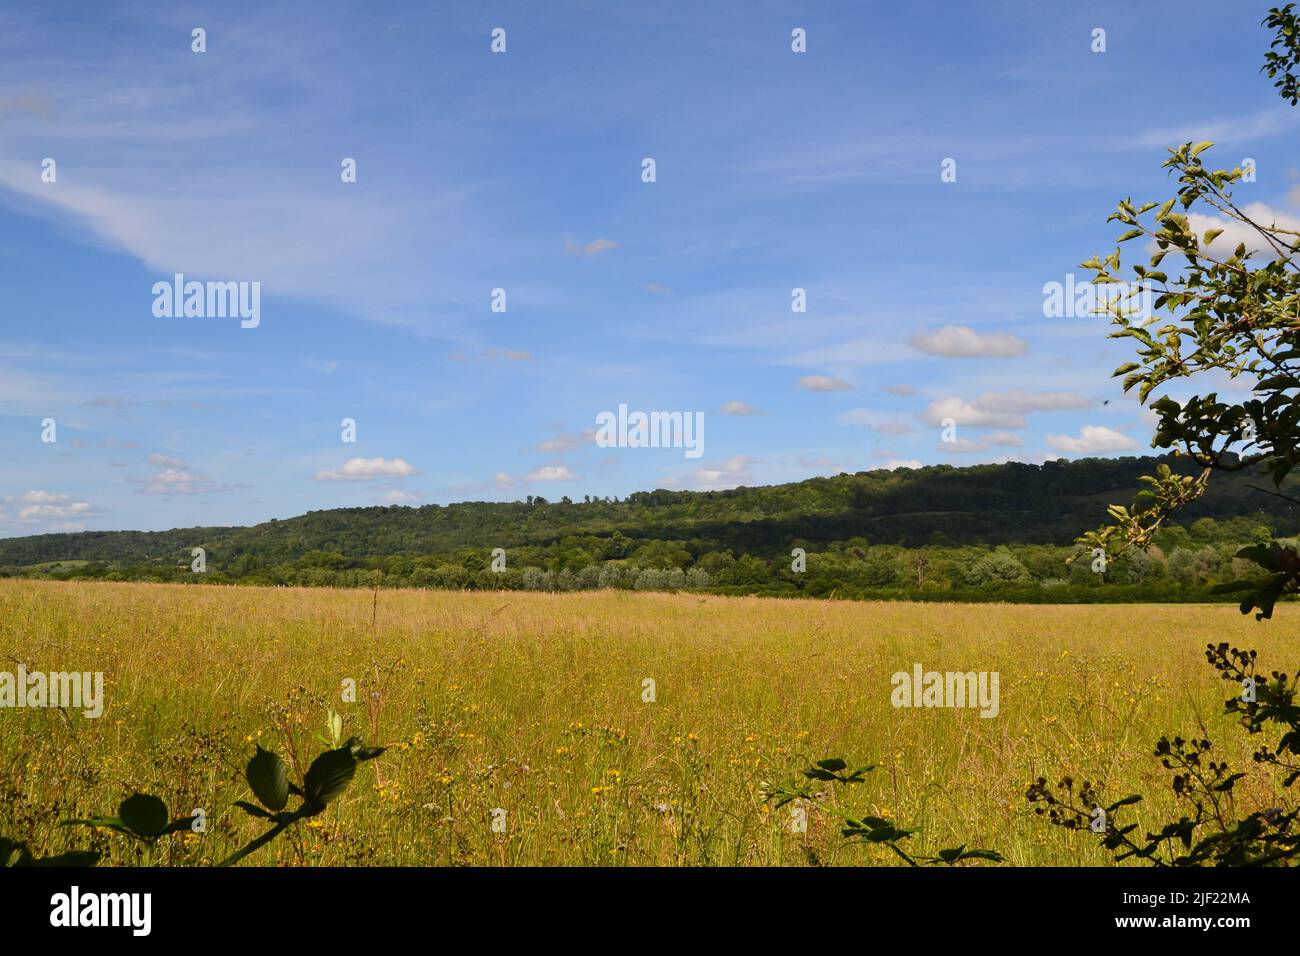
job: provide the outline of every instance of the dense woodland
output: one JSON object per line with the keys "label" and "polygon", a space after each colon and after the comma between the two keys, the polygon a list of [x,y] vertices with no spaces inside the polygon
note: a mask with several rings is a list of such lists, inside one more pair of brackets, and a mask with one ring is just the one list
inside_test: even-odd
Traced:
{"label": "dense woodland", "polygon": [[[1128,500],[1160,460],[1189,473],[1186,461],[1150,457],[911,469],[844,474],[781,485],[700,492],[656,490],[615,498],[547,499],[532,495],[522,502],[333,509],[247,527],[188,528],[161,532],[89,532],[0,539],[0,576],[284,585],[556,590],[612,588],[825,597],[1073,602],[1206,600],[1209,587],[1248,576],[1249,564],[1234,555],[1241,547],[1300,532],[1297,505],[1273,492],[1272,483],[1245,472],[1216,476],[1208,494],[1158,533],[1150,551],[1126,554],[1099,571],[1073,540],[1104,518],[1107,505]],[[205,573],[192,571],[192,548],[205,550]],[[493,551],[504,549],[504,570],[493,570]],[[796,571],[795,548],[806,552],[806,567]]]}

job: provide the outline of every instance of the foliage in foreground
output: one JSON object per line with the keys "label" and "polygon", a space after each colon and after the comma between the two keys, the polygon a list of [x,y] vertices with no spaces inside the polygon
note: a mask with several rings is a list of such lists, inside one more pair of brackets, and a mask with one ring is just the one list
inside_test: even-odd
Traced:
{"label": "foliage in foreground", "polygon": [[[1156,866],[1264,866],[1289,865],[1300,853],[1300,808],[1293,803],[1256,807],[1243,813],[1236,800],[1237,784],[1247,775],[1212,757],[1213,744],[1206,738],[1163,737],[1158,741],[1154,753],[1171,776],[1170,789],[1187,811],[1155,832],[1140,833],[1138,823],[1121,823],[1116,812],[1143,801],[1141,794],[1130,795],[1106,804],[1098,785],[1085,781],[1076,789],[1074,780],[1065,777],[1054,787],[1041,777],[1030,786],[1026,798],[1053,824],[1067,829],[1093,832],[1117,862],[1134,858]],[[1300,707],[1296,706],[1297,678],[1276,671],[1264,678],[1256,673],[1256,651],[1243,651],[1224,643],[1207,645],[1206,657],[1222,679],[1238,686],[1240,693],[1226,700],[1225,711],[1238,716],[1248,734],[1257,734],[1271,724],[1282,728],[1278,741],[1258,747],[1252,760],[1276,771],[1282,789],[1289,789],[1300,776]]]}
{"label": "foliage in foreground", "polygon": [[[901,827],[893,821],[877,815],[845,813],[832,806],[820,804],[824,810],[842,819],[841,837],[846,843],[874,845],[887,848],[910,866],[942,864],[952,865],[967,860],[1006,862],[998,852],[984,849],[967,849],[966,845],[940,850],[935,857],[909,853],[902,842],[919,832],[918,828]],[[764,800],[776,810],[797,803],[798,814],[794,819],[805,820],[806,806],[818,804],[818,783],[847,787],[864,783],[866,774],[876,769],[876,765],[868,765],[849,771],[847,762],[841,758],[829,758],[818,761],[802,771],[803,782],[789,781],[779,784],[769,784],[764,787]]]}
{"label": "foliage in foreground", "polygon": [[[251,816],[273,824],[266,831],[216,866],[231,866],[274,840],[295,823],[321,814],[348,788],[360,763],[379,757],[386,748],[365,746],[354,736],[338,747],[322,752],[311,764],[298,784],[290,780],[288,767],[278,755],[259,746],[245,769],[246,782],[261,806],[240,800],[234,804]],[[171,820],[166,802],[155,796],[138,792],[122,801],[115,816],[64,821],[64,825],[106,829],[145,844],[151,854],[156,843],[168,835],[191,832],[196,821],[190,816]],[[92,866],[101,858],[97,851],[75,851],[43,858],[34,858],[26,845],[0,836],[0,866]],[[294,810],[286,809],[291,794],[300,801]]]}
{"label": "foliage in foreground", "polygon": [[[1149,548],[1165,521],[1206,494],[1211,474],[1262,470],[1274,483],[1273,498],[1297,504],[1281,487],[1300,460],[1300,277],[1300,233],[1264,219],[1268,209],[1248,213],[1229,190],[1246,175],[1242,168],[1211,170],[1201,158],[1213,144],[1209,141],[1172,148],[1164,166],[1178,177],[1179,188],[1173,198],[1136,205],[1123,199],[1109,218],[1131,228],[1118,237],[1119,244],[1144,236],[1154,247],[1147,265],[1133,264],[1133,286],[1121,287],[1121,250],[1082,264],[1095,272],[1094,283],[1135,290],[1113,296],[1109,308],[1115,329],[1109,337],[1132,339],[1139,359],[1119,366],[1113,374],[1145,404],[1156,390],[1186,379],[1218,374],[1250,383],[1250,398],[1236,401],[1213,392],[1179,401],[1166,393],[1149,405],[1160,416],[1152,445],[1199,465],[1199,475],[1180,474],[1162,463],[1131,507],[1111,505],[1112,524],[1078,539],[1084,549],[1102,548],[1114,555]],[[1269,617],[1278,598],[1300,591],[1300,553],[1291,542],[1244,548],[1238,556],[1263,568],[1265,577],[1222,584],[1224,592],[1248,592],[1241,603],[1243,613],[1257,608],[1261,619]],[[1300,56],[1300,22],[1289,5],[1271,10],[1264,23],[1277,31],[1264,69],[1271,77],[1281,74],[1278,90],[1295,105],[1295,68]],[[1135,308],[1134,293],[1143,285],[1155,291],[1152,316]],[[1172,274],[1161,266],[1171,253],[1183,260]],[[1225,234],[1241,238],[1231,250],[1215,244]],[[1196,223],[1212,226],[1198,234]]]}
{"label": "foliage in foreground", "polygon": [[[1147,266],[1132,267],[1137,280],[1156,288],[1155,311],[1168,311],[1170,322],[1151,332],[1159,316],[1135,316],[1121,295],[1112,305],[1113,337],[1135,339],[1140,361],[1124,364],[1113,373],[1145,403],[1154,390],[1172,381],[1215,372],[1253,380],[1252,398],[1233,403],[1212,392],[1180,402],[1166,395],[1150,404],[1160,417],[1153,447],[1173,448],[1202,467],[1199,476],[1181,475],[1162,464],[1132,507],[1110,506],[1113,524],[1080,538],[1080,545],[1113,553],[1147,549],[1168,518],[1205,494],[1211,473],[1260,468],[1273,479],[1276,497],[1294,501],[1279,491],[1300,458],[1300,324],[1299,232],[1265,222],[1239,207],[1227,188],[1243,179],[1243,169],[1208,171],[1199,157],[1214,144],[1205,142],[1174,148],[1164,166],[1178,174],[1178,193],[1163,203],[1122,201],[1110,219],[1131,227],[1118,242],[1145,236],[1156,246]],[[1212,756],[1213,743],[1203,735],[1191,739],[1162,736],[1154,749],[1185,812],[1158,829],[1141,834],[1138,823],[1118,823],[1113,815],[1144,800],[1136,793],[1106,804],[1098,785],[1065,777],[1053,788],[1041,777],[1028,788],[1027,799],[1056,826],[1096,833],[1117,861],[1134,859],[1158,866],[1288,866],[1300,853],[1295,802],[1241,809],[1234,798],[1244,774]],[[1300,721],[1295,678],[1277,670],[1263,680],[1256,675],[1256,654],[1221,643],[1207,645],[1206,658],[1222,678],[1241,688],[1224,706],[1252,736],[1272,724],[1282,728],[1278,741],[1257,748],[1252,760],[1277,771],[1284,792],[1300,777]],[[1263,568],[1265,577],[1222,584],[1216,591],[1245,594],[1239,610],[1268,620],[1278,600],[1300,591],[1300,553],[1293,542],[1270,542],[1245,547],[1237,556]],[[1271,9],[1263,24],[1276,31],[1263,70],[1293,107],[1300,99],[1295,71],[1300,63],[1300,22],[1289,5]],[[1118,283],[1119,248],[1111,255],[1082,264],[1096,271],[1096,283]],[[1212,244],[1226,231],[1247,236],[1230,253],[1216,252]],[[1171,277],[1160,266],[1171,251],[1184,257],[1181,272]],[[1216,223],[1199,237],[1190,216]]]}

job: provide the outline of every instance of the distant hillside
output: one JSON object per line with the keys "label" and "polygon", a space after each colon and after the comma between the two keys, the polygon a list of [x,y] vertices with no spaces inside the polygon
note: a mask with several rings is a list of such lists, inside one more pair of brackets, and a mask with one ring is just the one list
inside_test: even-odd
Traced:
{"label": "distant hillside", "polygon": [[[945,465],[815,478],[789,484],[700,492],[658,490],[633,494],[624,500],[554,501],[534,497],[525,502],[333,509],[247,527],[200,527],[159,532],[99,531],[0,539],[0,570],[71,560],[126,564],[186,562],[191,547],[203,546],[227,569],[244,557],[247,566],[296,561],[317,551],[355,559],[451,553],[462,549],[539,548],[613,538],[640,544],[650,540],[685,543],[694,555],[727,550],[734,554],[777,555],[797,544],[810,549],[861,537],[872,545],[1068,545],[1079,533],[1103,523],[1107,504],[1128,502],[1139,487],[1137,479],[1163,460],[1184,473],[1192,470],[1184,461],[1146,457],[1049,462],[1040,466],[1014,463],[957,468]],[[1249,486],[1272,487],[1265,478],[1244,474],[1217,474],[1207,497],[1179,517],[1186,524],[1205,516],[1222,520],[1248,515],[1284,536],[1300,530],[1296,506]]]}

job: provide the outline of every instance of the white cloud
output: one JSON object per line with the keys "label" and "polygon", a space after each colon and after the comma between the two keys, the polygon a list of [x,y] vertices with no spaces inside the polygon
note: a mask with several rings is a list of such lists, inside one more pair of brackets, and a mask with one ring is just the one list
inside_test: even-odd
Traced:
{"label": "white cloud", "polygon": [[745,416],[764,415],[763,411],[742,401],[732,400],[722,405],[721,411],[730,415]]}
{"label": "white cloud", "polygon": [[1083,427],[1079,437],[1064,435],[1046,435],[1045,440],[1048,447],[1056,451],[1075,454],[1092,454],[1137,449],[1139,444],[1130,437],[1107,427],[1090,425]]}
{"label": "white cloud", "polygon": [[46,521],[90,516],[96,512],[89,501],[75,499],[69,495],[52,493],[47,491],[29,491],[18,498],[18,503],[22,505],[18,513],[18,520],[23,521]]}
{"label": "white cloud", "polygon": [[686,476],[664,479],[663,485],[670,488],[685,487],[707,490],[718,490],[755,483],[750,470],[753,459],[745,455],[738,455],[721,461],[708,463]]}
{"label": "white cloud", "polygon": [[922,416],[927,423],[936,426],[942,425],[945,419],[951,419],[957,424],[972,427],[1019,428],[1025,425],[1024,417],[1014,414],[993,412],[979,407],[977,403],[968,403],[957,397],[948,397],[931,402]]}
{"label": "white cloud", "polygon": [[179,494],[201,494],[215,489],[210,476],[181,467],[165,467],[153,475],[147,482],[144,489],[145,493],[166,495]]}
{"label": "white cloud", "polygon": [[841,423],[867,428],[882,434],[904,434],[911,433],[914,429],[909,422],[868,409],[856,408],[843,413],[837,418]]}
{"label": "white cloud", "polygon": [[[1263,235],[1253,228],[1235,220],[1212,215],[1192,213],[1188,215],[1188,225],[1197,235],[1202,250],[1218,258],[1225,258],[1233,253],[1239,244],[1244,244],[1248,251],[1265,254],[1269,259],[1276,254]],[[1242,206],[1242,212],[1250,219],[1262,226],[1272,226],[1293,231],[1300,231],[1300,217],[1277,210],[1260,201]],[[1203,243],[1204,234],[1211,229],[1218,229],[1223,231],[1208,245]],[[1157,248],[1153,240],[1147,246],[1153,253]],[[1281,241],[1293,241],[1295,237],[1282,236]]]}
{"label": "white cloud", "polygon": [[918,390],[912,386],[907,384],[898,384],[896,385],[886,386],[883,390],[891,394],[903,397],[910,397],[919,394]]}
{"label": "white cloud", "polygon": [[929,354],[947,357],[1011,357],[1024,354],[1028,345],[1021,339],[1006,332],[980,333],[969,327],[960,325],[947,325],[935,331],[915,334],[911,340],[912,347]]}
{"label": "white cloud", "polygon": [[541,466],[528,474],[525,480],[532,481],[567,481],[578,480],[578,476],[574,475],[566,466],[554,464]]}
{"label": "white cloud", "polygon": [[[360,161],[360,183],[355,189],[340,188],[338,156],[331,176],[302,176],[298,157],[336,139],[339,127],[377,131],[360,95],[330,80],[341,55],[359,69],[366,54],[341,47],[325,16],[286,32],[280,14],[249,11],[236,29],[223,30],[220,56],[239,68],[198,72],[187,42],[160,49],[147,74],[133,68],[121,51],[91,46],[47,75],[41,95],[57,106],[57,122],[5,122],[6,158],[0,159],[0,201],[84,228],[88,242],[130,252],[160,279],[179,271],[203,278],[259,281],[277,296],[303,295],[389,323],[444,328],[471,303],[464,277],[490,240],[471,214],[472,200],[482,192],[474,171],[453,177],[451,164],[419,147],[407,155]],[[450,104],[413,135],[443,141],[476,121],[468,104]],[[60,176],[56,189],[41,183],[24,156],[35,149],[82,169],[82,176]],[[294,64],[290,97],[266,97],[267,65],[278,58]],[[14,55],[0,67],[7,89],[35,66]],[[195,96],[220,100],[218,111],[194,111]],[[175,163],[149,168],[160,149],[169,150]],[[256,155],[237,147],[256,141]],[[164,16],[153,28],[170,29]]]}
{"label": "white cloud", "polygon": [[844,379],[818,374],[801,377],[799,381],[799,387],[811,391],[825,392],[852,389],[851,385]]}
{"label": "white cloud", "polygon": [[404,491],[399,489],[394,489],[389,491],[383,496],[383,500],[391,504],[404,505],[410,505],[423,501],[424,495],[416,493]]}
{"label": "white cloud", "polygon": [[976,405],[994,412],[1026,413],[1089,409],[1095,406],[1096,402],[1088,397],[1073,392],[1033,392],[1017,389],[1003,392],[989,392],[981,394],[976,400]]}
{"label": "white cloud", "polygon": [[890,471],[902,468],[909,469],[918,469],[924,466],[919,459],[892,459],[882,464],[881,469]]}
{"label": "white cloud", "polygon": [[387,459],[380,457],[369,459],[358,457],[348,460],[342,468],[337,470],[323,470],[316,473],[315,480],[322,481],[368,481],[378,477],[407,477],[418,473],[414,467],[401,458]]}
{"label": "white cloud", "polygon": [[619,244],[606,238],[597,238],[583,245],[579,245],[570,237],[565,236],[565,254],[587,258],[595,256],[603,252],[619,248]]}
{"label": "white cloud", "polygon": [[732,457],[723,461],[702,467],[694,472],[691,477],[698,484],[712,486],[724,485],[729,486],[751,482],[753,477],[748,473],[751,460],[748,456],[741,455]]}
{"label": "white cloud", "polygon": [[579,446],[580,442],[577,436],[569,434],[565,434],[543,441],[535,447],[537,451],[548,454],[560,453],[573,450]]}
{"label": "white cloud", "polygon": [[545,454],[557,454],[574,450],[586,444],[594,443],[596,429],[588,429],[580,434],[568,433],[561,434],[538,444],[535,450]]}
{"label": "white cloud", "polygon": [[[181,459],[158,453],[149,455],[148,463],[158,470],[144,481],[143,492],[148,494],[171,495],[181,495],[202,494],[225,489],[215,483],[210,476],[194,469]],[[140,481],[131,477],[130,481]]]}
{"label": "white cloud", "polygon": [[1005,429],[1021,428],[1025,426],[1024,416],[1028,413],[1088,409],[1096,404],[1093,400],[1077,393],[1063,392],[1031,392],[1023,390],[1011,390],[1004,392],[985,392],[970,403],[956,397],[949,397],[932,401],[921,417],[931,425],[941,425],[944,418],[951,418],[959,425]]}

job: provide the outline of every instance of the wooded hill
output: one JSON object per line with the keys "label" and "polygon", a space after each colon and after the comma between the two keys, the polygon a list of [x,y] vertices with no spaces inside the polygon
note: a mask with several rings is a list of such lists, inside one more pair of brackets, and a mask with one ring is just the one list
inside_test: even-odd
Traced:
{"label": "wooded hill", "polygon": [[[860,538],[873,545],[936,546],[1036,544],[1066,546],[1079,534],[1104,522],[1107,504],[1128,503],[1139,488],[1138,476],[1151,473],[1160,460],[1185,473],[1194,470],[1184,461],[1145,457],[1048,462],[1040,466],[1015,463],[958,468],[944,465],[813,478],[789,484],[701,492],[660,490],[635,493],[624,499],[548,500],[539,496],[512,503],[472,502],[414,508],[398,506],[323,510],[247,527],[199,527],[157,532],[97,531],[0,539],[0,568],[12,572],[26,566],[69,560],[125,565],[187,562],[191,547],[202,546],[226,570],[249,566],[298,561],[315,553],[339,554],[351,560],[453,553],[468,548],[487,554],[493,548],[581,549],[597,560],[628,556],[650,542],[672,542],[695,559],[714,551],[777,557],[798,546],[813,550]],[[1297,506],[1271,493],[1272,483],[1258,475],[1215,474],[1208,495],[1181,515],[1179,520],[1247,518],[1281,536],[1300,530]]]}

